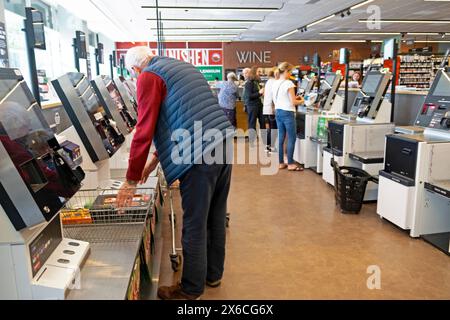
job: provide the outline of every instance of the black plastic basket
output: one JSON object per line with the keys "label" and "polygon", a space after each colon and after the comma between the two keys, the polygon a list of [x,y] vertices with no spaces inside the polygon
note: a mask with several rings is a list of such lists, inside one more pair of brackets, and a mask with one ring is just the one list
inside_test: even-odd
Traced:
{"label": "black plastic basket", "polygon": [[370,174],[361,169],[352,167],[339,167],[336,161],[332,160],[331,159],[334,170],[335,180],[335,194],[336,204],[340,206],[342,213],[359,213],[362,207],[362,206],[367,184],[372,178]]}

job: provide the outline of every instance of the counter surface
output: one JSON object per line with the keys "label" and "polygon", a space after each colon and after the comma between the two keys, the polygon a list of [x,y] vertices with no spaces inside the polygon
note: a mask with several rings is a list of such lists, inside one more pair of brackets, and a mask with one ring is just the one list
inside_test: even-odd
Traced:
{"label": "counter surface", "polygon": [[90,254],[87,259],[85,265],[81,268],[80,283],[79,289],[70,290],[67,296],[67,300],[124,300],[126,297],[130,279],[141,244],[142,235],[144,230],[144,225],[137,226],[133,226],[127,231],[135,236],[139,240],[131,241],[114,241],[106,243],[90,243]]}

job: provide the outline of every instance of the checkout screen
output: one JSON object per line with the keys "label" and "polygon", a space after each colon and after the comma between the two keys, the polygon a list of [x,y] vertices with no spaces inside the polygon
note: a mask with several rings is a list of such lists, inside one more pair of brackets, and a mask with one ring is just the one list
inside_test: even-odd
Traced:
{"label": "checkout screen", "polygon": [[446,97],[450,97],[450,75],[447,73],[442,73],[442,74],[432,94],[433,96]]}
{"label": "checkout screen", "polygon": [[365,78],[362,89],[363,92],[369,95],[375,95],[376,92],[380,82],[383,76],[382,74],[376,75],[372,75],[370,74]]}

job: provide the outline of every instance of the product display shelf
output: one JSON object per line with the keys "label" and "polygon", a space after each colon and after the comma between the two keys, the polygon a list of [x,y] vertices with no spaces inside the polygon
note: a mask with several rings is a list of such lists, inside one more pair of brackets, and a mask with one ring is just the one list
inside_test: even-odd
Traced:
{"label": "product display shelf", "polygon": [[439,56],[435,55],[428,55],[410,54],[405,55],[401,55],[400,71],[399,84],[401,86],[406,86],[414,88],[429,89],[431,84],[433,81],[436,74],[438,68],[443,58]]}

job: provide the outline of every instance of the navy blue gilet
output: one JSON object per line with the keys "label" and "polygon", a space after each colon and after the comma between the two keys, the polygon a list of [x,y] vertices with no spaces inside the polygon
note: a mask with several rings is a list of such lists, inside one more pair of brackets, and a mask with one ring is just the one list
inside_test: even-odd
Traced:
{"label": "navy blue gilet", "polygon": [[[169,185],[184,175],[195,164],[202,163],[203,154],[210,151],[220,144],[225,143],[224,140],[234,136],[234,129],[223,111],[220,107],[217,99],[213,94],[204,76],[191,64],[171,58],[155,56],[143,71],[156,74],[164,81],[167,89],[167,95],[161,106],[159,117],[154,136],[154,142],[165,177]],[[203,139],[204,132],[210,129],[216,129],[220,131],[222,139]],[[172,153],[179,156],[175,163]],[[201,131],[197,129],[194,136],[194,127],[198,129],[201,122]],[[189,150],[184,153],[180,150]],[[190,139],[187,140],[188,132]],[[179,158],[183,160],[180,164]],[[197,122],[197,126],[193,125]]]}

